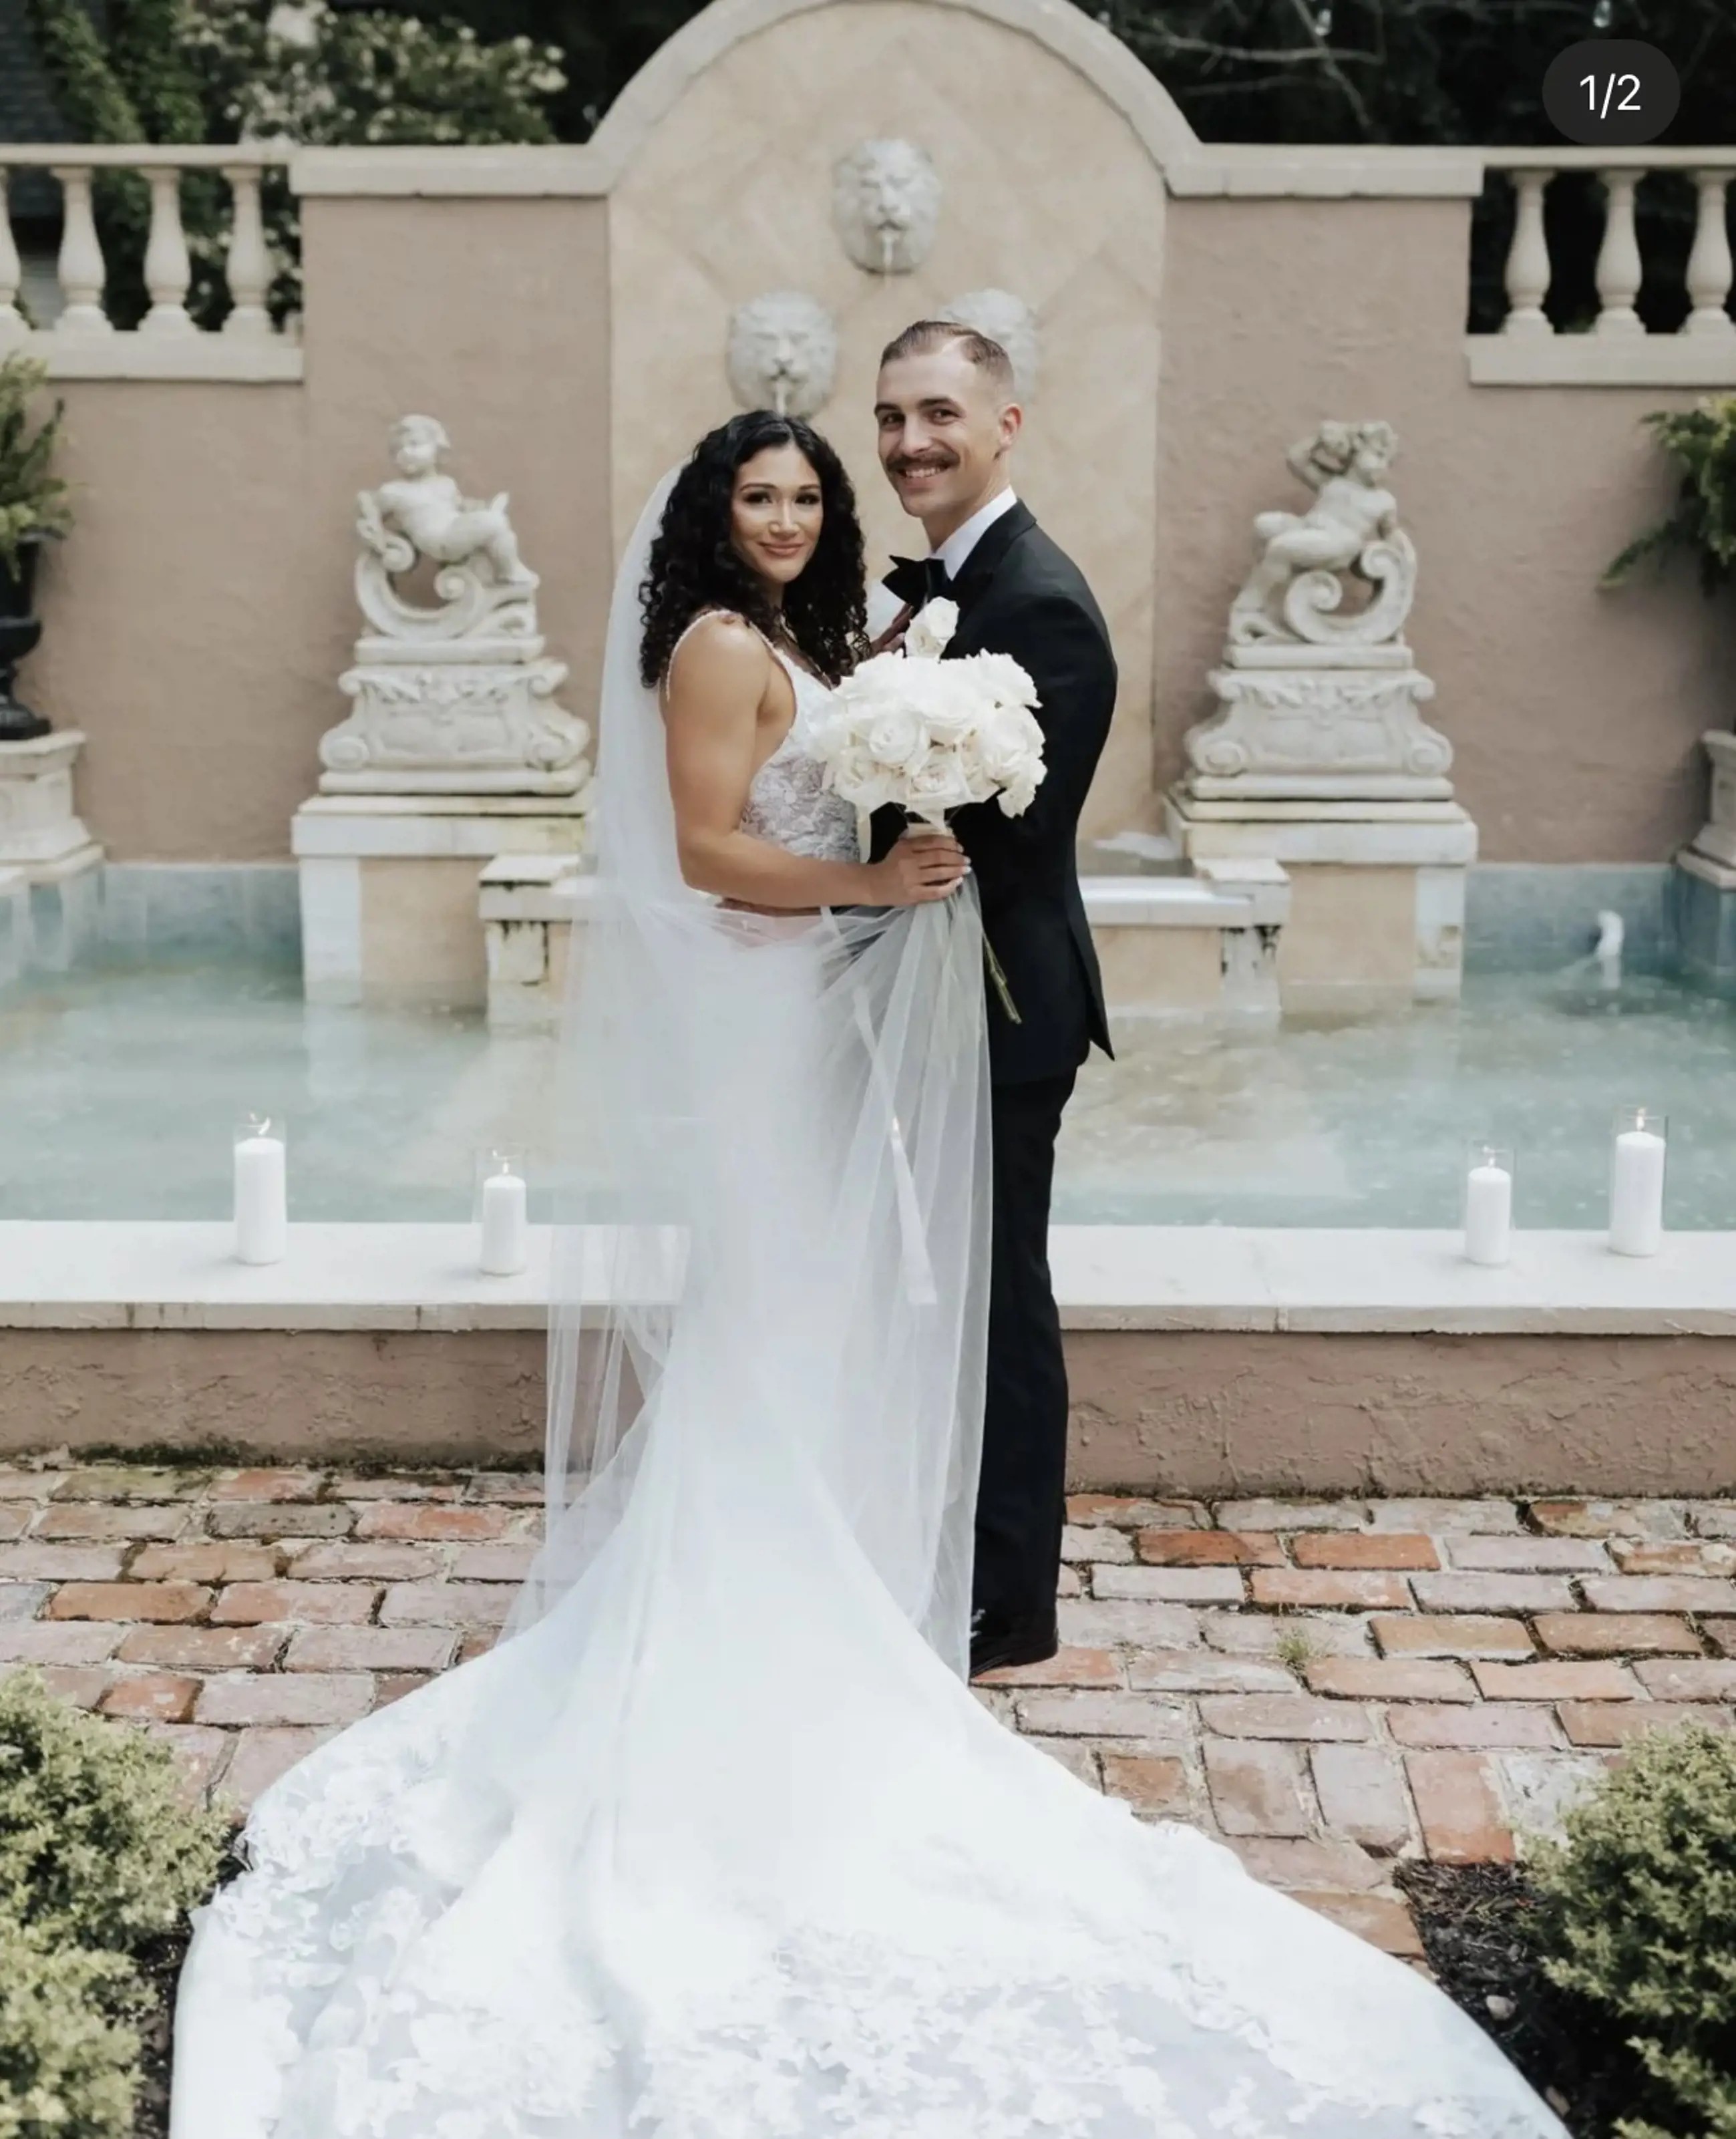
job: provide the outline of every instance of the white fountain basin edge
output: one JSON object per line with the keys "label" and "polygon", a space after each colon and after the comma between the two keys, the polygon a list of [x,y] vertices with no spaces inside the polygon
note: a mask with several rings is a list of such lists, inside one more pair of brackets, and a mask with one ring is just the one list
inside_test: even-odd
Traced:
{"label": "white fountain basin edge", "polygon": [[[1051,1255],[1064,1326],[1076,1330],[1677,1336],[1736,1334],[1736,1232],[1670,1235],[1658,1256],[1640,1260],[1610,1253],[1600,1232],[1521,1233],[1509,1265],[1488,1270],[1466,1263],[1454,1231],[1127,1226],[1056,1226]],[[0,1327],[21,1329],[529,1330],[545,1323],[549,1231],[532,1227],[530,1266],[518,1277],[484,1277],[476,1269],[476,1230],[460,1224],[295,1223],[282,1262],[252,1268],[232,1259],[232,1229],[226,1223],[103,1221],[0,1221]]]}

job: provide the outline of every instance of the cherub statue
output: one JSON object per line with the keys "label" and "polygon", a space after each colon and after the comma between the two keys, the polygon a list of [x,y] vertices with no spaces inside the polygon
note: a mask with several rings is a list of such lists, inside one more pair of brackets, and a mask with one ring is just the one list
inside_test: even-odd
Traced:
{"label": "cherub statue", "polygon": [[[1258,515],[1254,524],[1259,560],[1230,608],[1230,638],[1233,644],[1270,639],[1370,644],[1393,638],[1407,613],[1415,589],[1415,551],[1397,523],[1397,501],[1384,482],[1396,450],[1396,435],[1389,423],[1328,421],[1285,456],[1291,471],[1318,496],[1306,512],[1271,512]],[[1328,620],[1344,595],[1338,574],[1348,572],[1379,589],[1377,598],[1351,617]]]}
{"label": "cherub statue", "polygon": [[496,586],[530,592],[539,585],[538,576],[523,563],[507,514],[508,494],[500,493],[487,504],[467,500],[438,464],[451,443],[443,424],[431,417],[411,414],[393,425],[389,442],[400,477],[358,496],[358,531],[364,544],[381,558],[389,571],[403,571],[421,555],[444,568],[464,565],[478,557],[486,560]]}

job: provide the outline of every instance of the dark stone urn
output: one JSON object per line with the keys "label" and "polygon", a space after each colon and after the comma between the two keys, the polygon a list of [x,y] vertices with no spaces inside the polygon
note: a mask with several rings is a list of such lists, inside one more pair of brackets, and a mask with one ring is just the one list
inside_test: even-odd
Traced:
{"label": "dark stone urn", "polygon": [[30,741],[51,732],[51,722],[17,702],[13,689],[17,665],[35,649],[42,635],[42,624],[32,611],[37,563],[42,546],[40,538],[26,538],[17,546],[16,566],[10,566],[0,555],[0,744]]}

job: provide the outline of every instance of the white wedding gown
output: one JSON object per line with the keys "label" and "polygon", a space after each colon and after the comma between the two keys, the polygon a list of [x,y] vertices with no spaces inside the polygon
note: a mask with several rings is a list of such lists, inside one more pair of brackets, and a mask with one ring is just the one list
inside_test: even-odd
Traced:
{"label": "white wedding gown", "polygon": [[[556,1427],[553,1544],[501,1645],[325,1743],[262,1797],[246,1829],[249,1868],[200,1913],[178,2005],[172,2139],[1560,2139],[1562,2128],[1478,2029],[1415,1972],[1248,1877],[1230,1852],[1180,1825],[1145,1825],[1000,1725],[961,1678],[982,1319],[980,955],[973,902],[884,916],[859,938],[829,918],[768,923],[704,913],[691,961],[639,923],[612,981],[601,937],[587,1031],[617,1016],[582,1101],[602,1113],[618,1197],[638,1109],[647,1119],[636,1253],[609,1269],[636,1388],[609,1385],[619,1428]],[[755,783],[751,828],[807,852],[852,851],[854,820],[820,786],[796,730]],[[617,663],[603,771],[629,791],[628,720],[639,718],[645,838],[668,821],[644,707]],[[560,1407],[589,1323],[566,1304],[552,1375]],[[562,1510],[568,1434],[586,1488]],[[793,671],[806,718],[819,687]]]}

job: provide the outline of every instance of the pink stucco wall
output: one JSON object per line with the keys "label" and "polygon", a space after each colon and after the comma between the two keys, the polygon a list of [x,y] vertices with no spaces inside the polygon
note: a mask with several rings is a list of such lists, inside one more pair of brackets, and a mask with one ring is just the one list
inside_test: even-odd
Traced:
{"label": "pink stucco wall", "polygon": [[[1479,825],[1485,859],[1552,862],[1662,860],[1700,821],[1705,780],[1695,737],[1736,715],[1736,604],[1703,602],[1685,570],[1610,596],[1596,587],[1602,565],[1666,500],[1669,471],[1638,419],[1694,396],[1666,389],[1471,387],[1461,332],[1469,204],[1456,199],[1178,199],[1166,204],[1155,484],[1096,450],[1066,477],[1079,493],[1055,512],[1083,556],[1096,515],[1155,514],[1155,649],[1147,763],[1126,736],[1093,802],[1098,826],[1152,821],[1187,723],[1200,716],[1257,510],[1302,502],[1283,452],[1327,415],[1387,418],[1401,435],[1396,486],[1421,560],[1412,643],[1438,688],[1434,715],[1457,746],[1460,795]],[[88,732],[80,802],[94,832],[116,859],[259,860],[286,855],[291,815],[315,787],[316,737],[343,714],[335,681],[351,656],[354,493],[384,477],[386,425],[411,408],[439,415],[455,437],[455,472],[479,490],[509,489],[526,554],[543,575],[542,613],[551,649],[574,667],[566,702],[589,716],[610,577],[610,204],[605,198],[336,198],[306,200],[306,379],[296,384],[71,381],[66,468],[77,487],[78,527],[46,560],[46,643],[25,670],[27,693],[59,722]],[[1058,364],[1030,411],[1052,488],[1077,408]],[[1149,335],[1149,321],[1103,317],[1099,334]]]}
{"label": "pink stucco wall", "polygon": [[78,772],[81,810],[113,859],[247,860],[286,856],[291,815],[316,785],[316,739],[346,711],[335,680],[350,663],[359,623],[351,585],[355,493],[388,475],[387,427],[408,409],[437,414],[454,438],[454,473],[485,493],[507,489],[526,555],[544,576],[540,611],[551,649],[575,668],[567,703],[587,715],[612,575],[607,516],[608,342],[605,210],[600,201],[312,199],[304,203],[306,378],[299,385],[75,380],[61,388],[69,407],[65,471],[76,485],[76,533],[47,556],[42,598],[46,639],[25,675],[31,702],[90,738]]}
{"label": "pink stucco wall", "polygon": [[1428,200],[1176,200],[1168,218],[1160,444],[1158,617],[1154,743],[1159,782],[1179,769],[1181,735],[1210,704],[1202,681],[1220,651],[1225,607],[1245,570],[1254,513],[1305,498],[1283,467],[1283,450],[1328,415],[1388,419],[1401,434],[1394,484],[1420,559],[1418,600],[1408,631],[1420,665],[1438,684],[1430,717],[1455,742],[1459,798],[1479,824],[1484,859],[1560,863],[1661,861],[1703,821],[1706,778],[1696,737],[1736,719],[1736,601],[1704,602],[1685,568],[1606,594],[1596,585],[1606,562],[1668,502],[1670,467],[1639,420],[1648,409],[1692,405],[1694,394],[1665,389],[1471,386],[1463,341],[1469,203]]}

